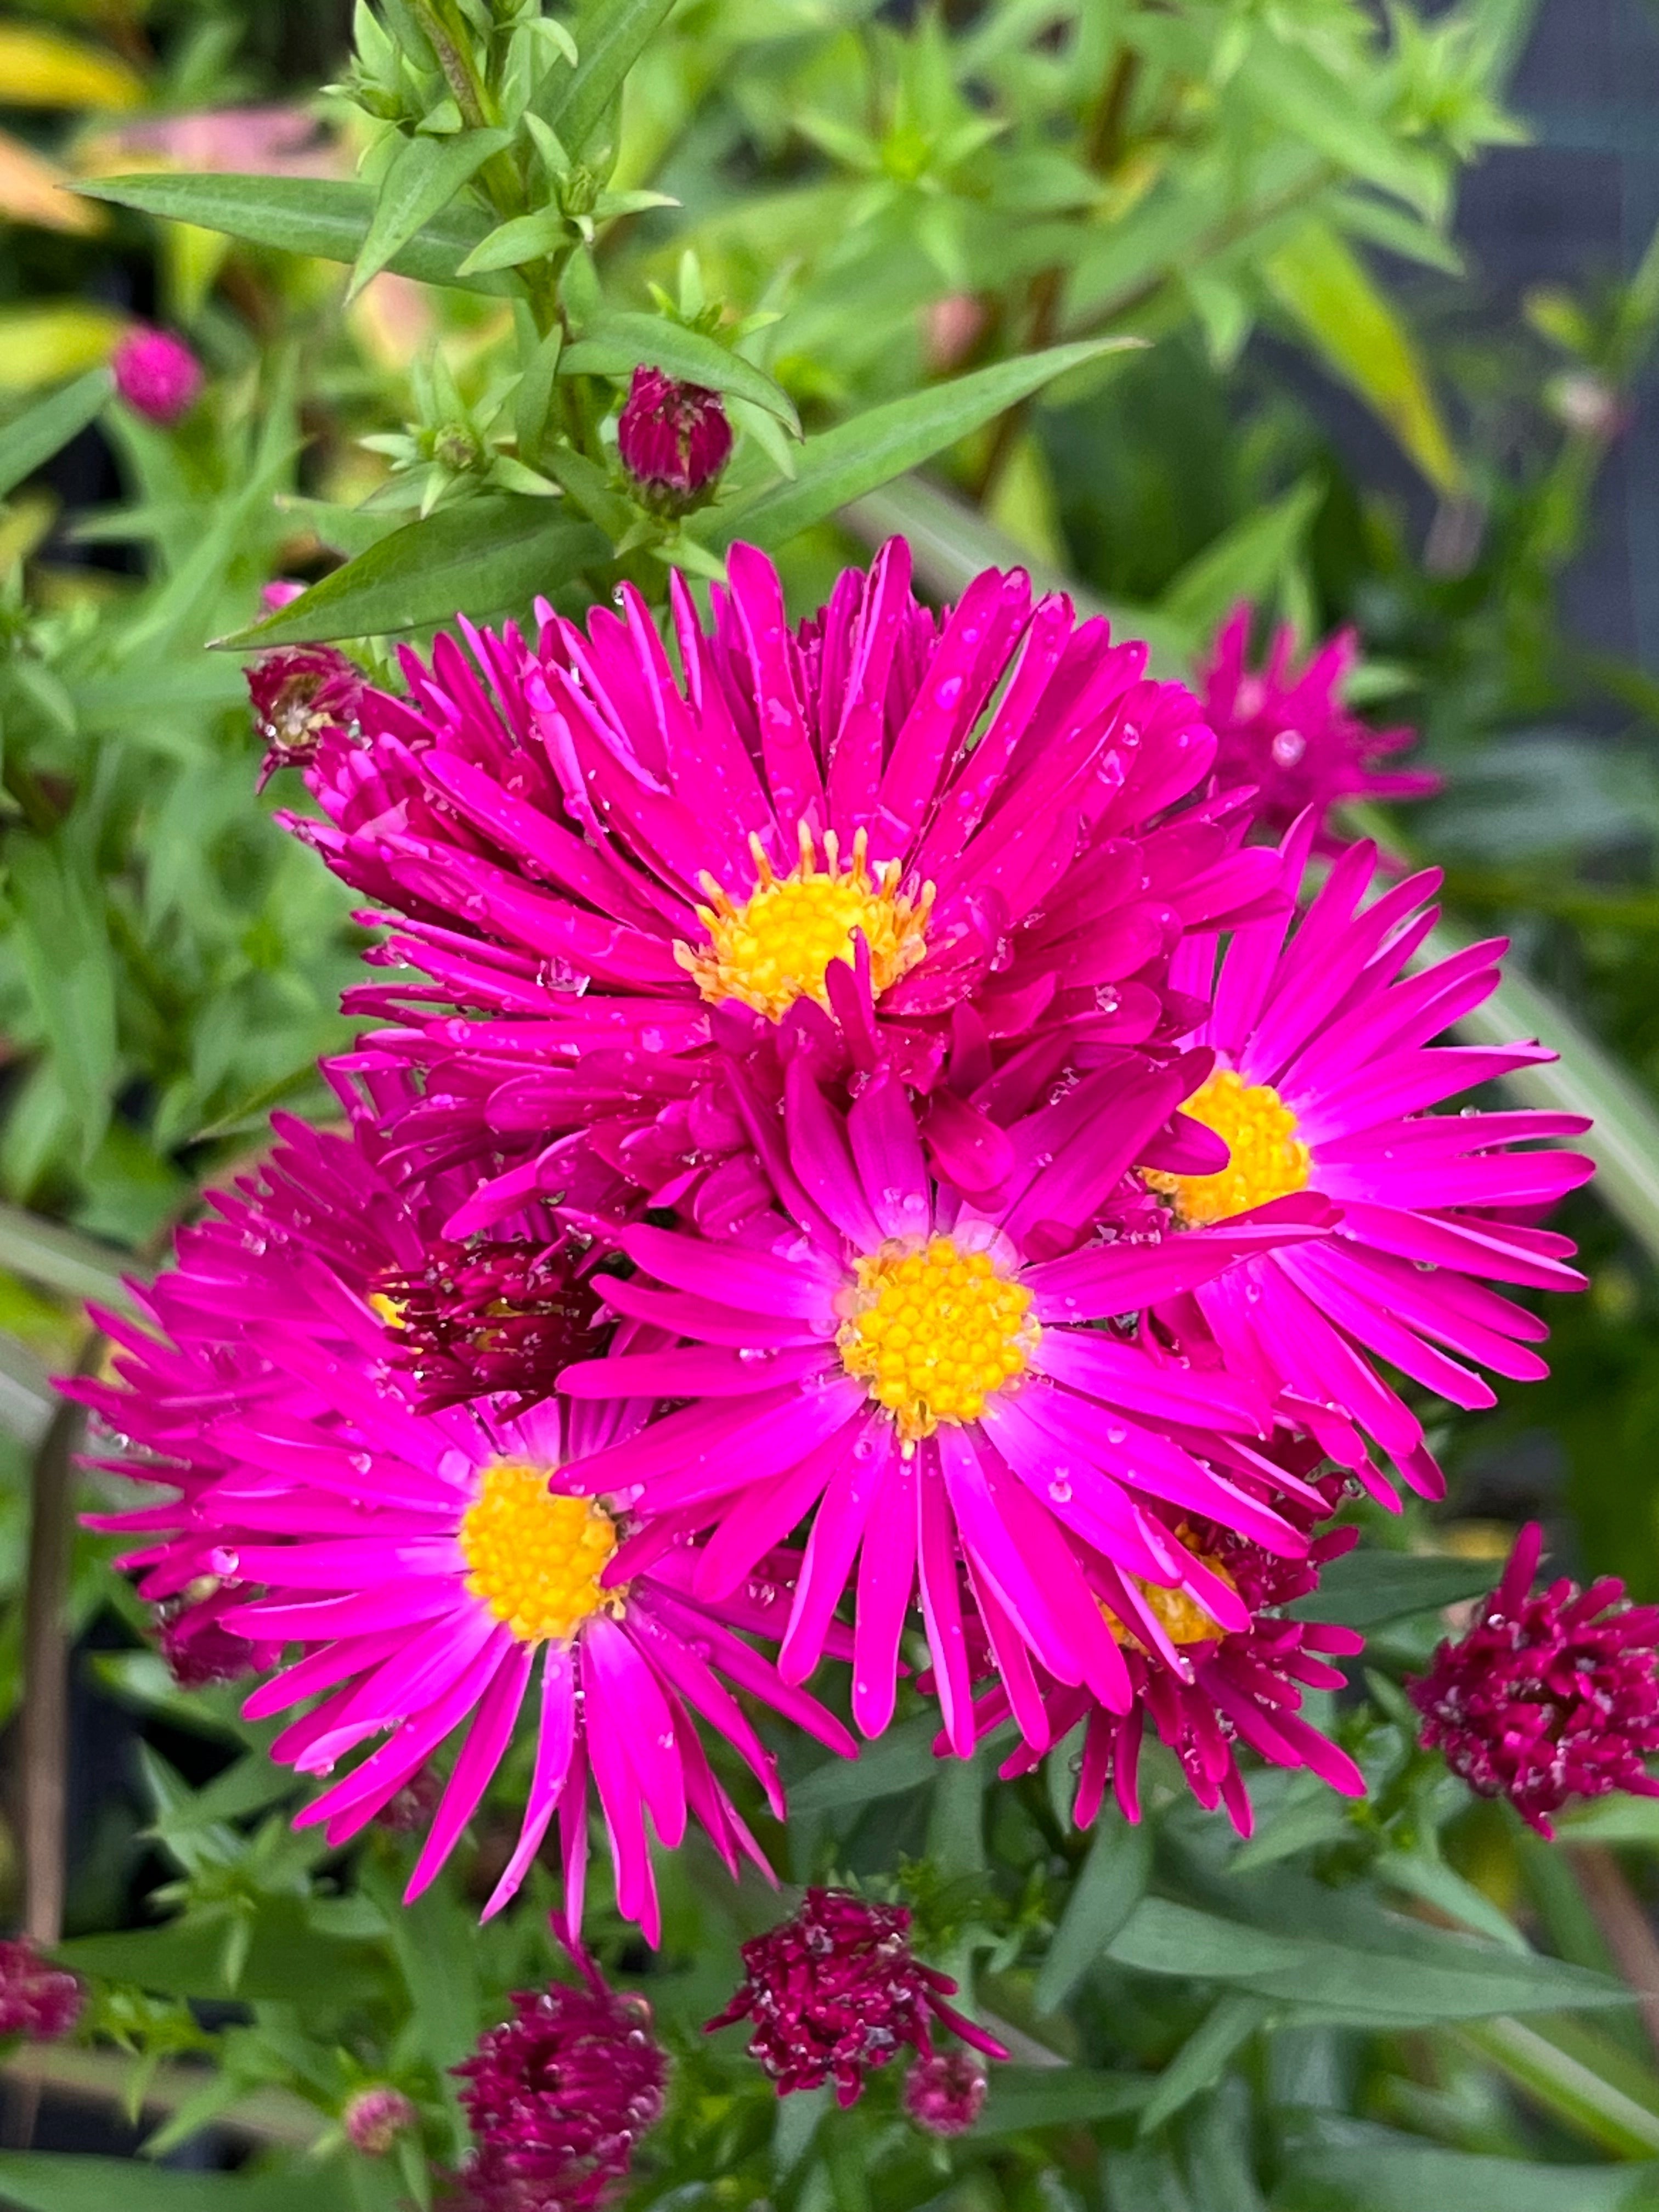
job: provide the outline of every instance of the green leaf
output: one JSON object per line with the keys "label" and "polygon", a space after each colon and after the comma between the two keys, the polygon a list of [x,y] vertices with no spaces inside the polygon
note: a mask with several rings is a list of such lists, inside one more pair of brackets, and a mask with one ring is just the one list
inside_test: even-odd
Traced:
{"label": "green leaf", "polygon": [[1367,1629],[1486,1594],[1497,1583],[1502,1563],[1497,1560],[1437,1555],[1424,1556],[1364,1548],[1331,1561],[1322,1570],[1319,1590],[1287,1607],[1291,1618]]}
{"label": "green leaf", "polygon": [[441,2086],[452,2133],[451,2156],[458,2158],[468,2138],[452,2069],[468,2055],[482,2027],[477,1924],[472,1912],[456,1899],[447,1879],[433,1885],[412,1905],[404,1904],[384,1868],[376,1868],[362,1885],[364,1896],[381,1909],[396,1960],[407,1986],[421,2050]]}
{"label": "green leaf", "polygon": [[1154,2085],[1147,2078],[1097,2072],[1079,2068],[996,2066],[991,2069],[988,2100],[975,2130],[976,2136],[1004,2135],[1056,2125],[1079,2125],[1135,2111],[1146,2102]]}
{"label": "green leaf", "polygon": [[1129,1824],[1114,1808],[1100,1814],[1087,1858],[1077,1876],[1036,1984],[1034,2002],[1038,2014],[1048,2014],[1060,2006],[1124,1924],[1145,1893],[1152,1861],[1152,1838],[1144,1826]]}
{"label": "green leaf", "polygon": [[816,1768],[789,1791],[790,1808],[798,1814],[817,1813],[866,1803],[905,1792],[933,1779],[939,1765],[932,1748],[939,1729],[936,1716],[925,1712],[889,1729],[876,1742],[863,1746],[856,1760],[830,1759]]}
{"label": "green leaf", "polygon": [[1659,2080],[1620,2045],[1575,2021],[1528,2024],[1501,2018],[1459,2029],[1458,2039],[1507,2074],[1535,2103],[1590,2141],[1621,2158],[1638,2158],[1659,2153]]}
{"label": "green leaf", "polygon": [[[32,1449],[43,1438],[59,1403],[46,1370],[27,1346],[8,1331],[0,1331],[0,1430]],[[4,1692],[0,1692],[0,1709],[5,1705]]]}
{"label": "green leaf", "polygon": [[118,1060],[115,972],[100,889],[88,853],[70,844],[61,830],[51,839],[20,839],[9,854],[14,942],[34,1009],[51,1049],[54,1067],[79,1140],[82,1160],[91,1158],[109,1122]]}
{"label": "green leaf", "polygon": [[745,503],[715,508],[699,520],[696,534],[704,543],[723,548],[739,538],[763,548],[774,548],[953,445],[1060,376],[1136,342],[1109,338],[1058,346],[979,370],[876,407],[806,441],[794,481],[769,489]]}
{"label": "green leaf", "polygon": [[[375,216],[375,192],[368,184],[335,179],[227,174],[155,173],[106,178],[78,187],[86,195],[155,216],[222,233],[254,244],[327,260],[355,264],[362,252]],[[514,289],[512,278],[495,272],[460,278],[459,264],[494,226],[483,210],[453,204],[434,216],[390,258],[388,267],[419,281],[500,295]]]}
{"label": "green leaf", "polygon": [[415,629],[450,621],[460,607],[477,620],[525,605],[538,592],[551,592],[610,556],[607,539],[590,526],[550,512],[545,501],[503,493],[466,500],[395,531],[269,618],[216,642],[236,650]]}
{"label": "green leaf", "polygon": [[118,2205],[123,2212],[353,2212],[349,2181],[345,2166],[307,2164],[293,2171],[253,2176],[184,2171],[151,2166],[130,2160],[0,2150],[0,2194],[21,2212],[109,2212]]}
{"label": "green leaf", "polygon": [[95,416],[112,387],[109,370],[100,366],[55,392],[0,428],[0,499],[7,496],[17,484],[61,449]]}
{"label": "green leaf", "polygon": [[1440,413],[1413,338],[1359,258],[1328,224],[1310,221],[1267,258],[1263,271],[1272,292],[1298,324],[1329,368],[1376,411],[1431,484],[1443,494],[1455,492],[1462,484],[1464,472]]}
{"label": "green leaf", "polygon": [[543,107],[544,118],[554,127],[563,147],[573,156],[580,156],[591,137],[609,114],[628,75],[670,15],[676,0],[599,0],[579,17],[574,26],[580,58],[574,74],[560,81],[554,98]]}
{"label": "green leaf", "polygon": [[603,315],[578,341],[566,349],[560,364],[562,374],[625,375],[639,364],[653,367],[678,380],[747,399],[785,423],[799,437],[799,418],[787,394],[763,371],[707,335],[666,319],[643,313],[624,312]]}
{"label": "green leaf", "polygon": [[282,513],[293,518],[296,526],[310,529],[322,544],[332,550],[349,557],[362,553],[401,526],[403,518],[397,511],[349,506],[289,493],[278,493],[276,504]]}
{"label": "green leaf", "polygon": [[1234,2053],[1265,2023],[1273,2008],[1270,2001],[1248,1993],[1236,1992],[1222,1996],[1162,2074],[1139,2118],[1139,2132],[1145,2136],[1162,2125],[1218,2079]]}
{"label": "green leaf", "polygon": [[462,275],[513,268],[552,253],[562,241],[568,229],[566,219],[559,209],[550,207],[501,222],[468,255],[460,270]]}
{"label": "green leaf", "polygon": [[[1273,1888],[1259,1882],[1238,1885],[1241,1903],[1259,1907],[1249,1922],[1159,1899],[1146,1898],[1109,1948],[1115,1962],[1146,1972],[1236,1983],[1290,2005],[1295,2017],[1400,2027],[1630,2001],[1628,1991],[1602,1976],[1537,1954],[1524,1955],[1389,1915],[1360,1887],[1320,1894],[1310,1881],[1297,1879]],[[1286,1925],[1262,1925],[1276,1899]]]}
{"label": "green leaf", "polygon": [[1461,2154],[1366,2123],[1322,2113],[1298,2117],[1284,2151],[1282,2176],[1273,2199],[1273,2212],[1637,2212],[1659,2182],[1659,2166],[1571,2166]]}
{"label": "green leaf", "polygon": [[73,1298],[97,1301],[128,1311],[135,1303],[122,1278],[125,1273],[145,1274],[143,1264],[62,1225],[13,1206],[0,1203],[0,1266],[33,1282]]}
{"label": "green leaf", "polygon": [[310,1926],[301,1900],[289,1896],[262,1899],[252,1924],[252,1939],[234,1991],[227,1986],[223,1971],[227,1923],[222,1916],[185,1917],[153,1929],[116,1932],[74,1939],[58,1947],[56,1957],[76,1972],[177,1996],[294,2002],[323,2007],[386,1998],[391,1980],[387,1961],[378,1945],[330,1939]]}
{"label": "green leaf", "polygon": [[396,151],[379,185],[371,223],[353,268],[347,296],[349,301],[404,248],[425,225],[446,209],[489,159],[511,144],[511,133],[501,129],[466,130],[447,138],[420,134],[406,138]]}
{"label": "green leaf", "polygon": [[1309,478],[1271,505],[1223,532],[1182,569],[1165,589],[1158,611],[1194,641],[1206,640],[1239,600],[1260,602],[1273,592],[1298,549],[1322,496],[1322,486]]}
{"label": "green leaf", "polygon": [[1555,1817],[1556,1833],[1562,1842],[1637,1844],[1659,1848],[1659,1799],[1620,1795],[1576,1804]]}
{"label": "green leaf", "polygon": [[1523,1936],[1497,1904],[1442,1860],[1414,1853],[1388,1851],[1379,1856],[1373,1870],[1379,1881],[1426,1903],[1475,1933],[1527,1956],[1530,1949]]}
{"label": "green leaf", "polygon": [[[1252,40],[1236,77],[1238,91],[1281,132],[1315,149],[1343,173],[1361,177],[1431,215],[1443,191],[1433,157],[1409,144],[1368,107],[1348,81],[1325,65],[1307,46],[1291,45],[1263,28]],[[1373,65],[1367,82],[1380,85],[1382,77]]]}

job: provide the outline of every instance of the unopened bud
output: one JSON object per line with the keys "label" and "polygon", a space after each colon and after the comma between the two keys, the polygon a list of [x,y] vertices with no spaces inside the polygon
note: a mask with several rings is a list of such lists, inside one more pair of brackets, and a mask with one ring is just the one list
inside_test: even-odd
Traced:
{"label": "unopened bud", "polygon": [[732,433],[720,396],[711,389],[678,381],[650,366],[635,368],[628,398],[618,422],[618,453],[623,465],[648,499],[672,511],[687,507],[710,489],[731,456]]}

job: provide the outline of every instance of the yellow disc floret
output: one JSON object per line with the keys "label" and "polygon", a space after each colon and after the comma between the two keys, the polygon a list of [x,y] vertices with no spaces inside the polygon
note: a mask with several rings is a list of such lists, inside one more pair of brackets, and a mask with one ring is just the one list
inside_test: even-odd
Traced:
{"label": "yellow disc floret", "polygon": [[613,1519],[594,1499],[550,1493],[545,1470],[519,1462],[501,1461],[484,1468],[478,1497],[462,1519],[458,1540],[469,1570],[467,1587],[524,1644],[567,1640],[594,1613],[619,1605],[623,1589],[601,1589],[599,1580],[617,1547]]}
{"label": "yellow disc floret", "polygon": [[[1140,1595],[1149,1611],[1176,1648],[1218,1639],[1224,1633],[1222,1627],[1186,1590],[1159,1586],[1136,1577],[1126,1577]],[[1182,1546],[1228,1589],[1237,1590],[1234,1578],[1220,1559],[1202,1553],[1193,1533],[1184,1522],[1173,1532]],[[1103,1605],[1101,1610],[1112,1636],[1117,1644],[1144,1652],[1147,1650],[1141,1638]]]}
{"label": "yellow disc floret", "polygon": [[967,1422],[979,1417],[988,1397],[1025,1371],[1037,1332],[1027,1317],[1032,1295],[1026,1287],[1001,1275],[985,1251],[962,1251],[951,1237],[938,1235],[919,1248],[892,1244],[855,1262],[854,1309],[838,1333],[837,1344],[847,1373],[869,1382],[871,1396],[891,1413],[907,1444],[933,1432],[941,1422]]}
{"label": "yellow disc floret", "polygon": [[1182,1109],[1224,1139],[1232,1153],[1227,1167],[1213,1174],[1197,1176],[1148,1171],[1145,1179],[1154,1188],[1171,1195],[1177,1217],[1188,1227],[1212,1224],[1306,1188],[1310,1176],[1310,1149],[1297,1136],[1297,1118],[1270,1085],[1248,1085],[1234,1070],[1216,1070]]}
{"label": "yellow disc floret", "polygon": [[386,1327],[394,1329],[403,1329],[407,1326],[402,1304],[380,1291],[368,1293],[368,1304]]}
{"label": "yellow disc floret", "polygon": [[749,838],[758,882],[753,894],[739,907],[710,875],[701,878],[709,903],[696,909],[709,939],[701,949],[677,942],[675,956],[712,1004],[735,998],[775,1021],[804,996],[828,1008],[827,974],[835,962],[854,963],[855,934],[862,934],[869,948],[872,988],[878,997],[921,961],[934,887],[925,884],[913,900],[898,893],[902,864],[894,860],[871,872],[864,830],[855,835],[850,864],[843,869],[836,833],[825,832],[820,867],[811,831],[804,822],[799,827],[799,860],[786,877],[776,876],[757,836]]}

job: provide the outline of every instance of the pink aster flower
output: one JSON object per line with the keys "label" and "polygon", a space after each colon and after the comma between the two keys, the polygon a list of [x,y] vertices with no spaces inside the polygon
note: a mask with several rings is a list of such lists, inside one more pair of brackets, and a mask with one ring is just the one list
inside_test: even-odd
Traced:
{"label": "pink aster flower", "polygon": [[[1358,1655],[1364,1639],[1352,1630],[1289,1620],[1282,1609],[1316,1589],[1320,1567],[1353,1547],[1359,1532],[1347,1528],[1314,1537],[1301,1559],[1274,1553],[1210,1521],[1185,1516],[1168,1524],[1171,1540],[1201,1560],[1243,1609],[1243,1626],[1225,1625],[1182,1591],[1158,1588],[1094,1561],[1087,1568],[1091,1589],[1124,1656],[1135,1693],[1127,1712],[1104,1706],[1084,1688],[1048,1685],[1042,1689],[1043,1724],[1034,1733],[1002,1683],[994,1687],[979,1706],[979,1727],[988,1732],[1014,1714],[1027,1737],[1000,1769],[1005,1778],[1031,1770],[1048,1742],[1057,1741],[1081,1722],[1087,1724],[1073,1814],[1080,1828],[1093,1824],[1109,1783],[1127,1819],[1139,1820],[1139,1759],[1147,1722],[1178,1759],[1194,1796],[1207,1811],[1223,1804],[1241,1835],[1251,1833],[1253,1812],[1236,1754],[1243,1745],[1274,1766],[1310,1770],[1344,1795],[1364,1795],[1364,1778],[1348,1754],[1312,1727],[1299,1711],[1304,1687],[1340,1689],[1346,1680],[1329,1658]],[[1315,1516],[1291,1501],[1281,1510],[1306,1529]]]}
{"label": "pink aster flower", "polygon": [[617,449],[623,468],[648,496],[677,512],[709,491],[730,458],[733,435],[719,392],[676,380],[657,369],[641,365],[634,370],[628,398],[617,422]]}
{"label": "pink aster flower", "polygon": [[1305,809],[1312,809],[1318,824],[1320,849],[1334,853],[1344,843],[1326,828],[1330,810],[1347,800],[1409,799],[1430,795],[1441,787],[1441,777],[1427,770],[1382,770],[1375,763],[1413,744],[1417,732],[1403,726],[1378,732],[1343,704],[1342,690],[1359,655],[1355,635],[1346,629],[1326,641],[1298,672],[1294,664],[1294,635],[1287,625],[1276,632],[1265,667],[1255,672],[1247,665],[1254,611],[1241,604],[1218,634],[1200,682],[1204,713],[1217,738],[1215,772],[1222,786],[1255,785],[1256,821],[1273,835],[1282,834]]}
{"label": "pink aster flower", "polygon": [[199,362],[182,340],[167,332],[138,325],[125,334],[116,346],[110,362],[118,395],[137,414],[157,426],[170,427],[182,419],[195,404],[204,380]]}
{"label": "pink aster flower", "polygon": [[[1315,1246],[1261,1254],[1197,1290],[1174,1323],[1211,1332],[1230,1371],[1256,1384],[1380,1497],[1395,1498],[1363,1441],[1374,1437],[1416,1491],[1437,1497],[1443,1486],[1418,1417],[1374,1364],[1379,1360],[1463,1408],[1492,1406],[1495,1395],[1476,1365],[1516,1381],[1543,1376],[1544,1322],[1486,1286],[1488,1280],[1543,1289],[1582,1289],[1583,1279],[1565,1265],[1571,1242],[1528,1221],[1589,1177],[1593,1163],[1573,1152],[1520,1147],[1583,1132],[1583,1117],[1526,1110],[1427,1111],[1494,1078],[1555,1056],[1536,1042],[1492,1048],[1431,1043],[1497,988],[1502,940],[1484,941],[1413,973],[1410,963],[1436,921],[1434,872],[1416,877],[1375,896],[1376,848],[1358,843],[1345,850],[1294,927],[1286,916],[1240,928],[1217,968],[1213,938],[1189,939],[1174,964],[1176,983],[1214,1003],[1189,1042],[1215,1052],[1215,1069],[1184,1107],[1229,1143],[1232,1158],[1222,1173],[1147,1178],[1168,1201],[1171,1227],[1189,1232],[1291,1194],[1316,1191],[1342,1212],[1335,1234]],[[1288,881],[1300,880],[1313,823],[1306,816],[1285,842]]]}
{"label": "pink aster flower", "polygon": [[743,2019],[753,2021],[748,2051],[776,2083],[780,2096],[834,2081],[839,2105],[850,2107],[861,2096],[866,2070],[886,2065],[907,2046],[926,2061],[933,2057],[932,2027],[939,2022],[976,2049],[1000,2060],[1009,2056],[1001,2044],[945,2002],[957,1992],[955,1980],[915,1960],[908,1942],[910,1915],[907,1908],[870,1904],[846,1891],[810,1887],[796,1916],[741,1946],[745,1978],[726,2009],[706,2024],[708,2033]]}
{"label": "pink aster flower", "polygon": [[[1267,1413],[1249,1386],[1133,1344],[1093,1325],[1219,1273],[1250,1253],[1321,1234],[1329,1209],[1296,1199],[1207,1234],[1145,1244],[1112,1219],[1113,1194],[1137,1159],[1215,1161],[1212,1139],[1170,1116],[1207,1060],[1164,1066],[1125,1060],[1034,1103],[1008,1076],[989,1078],[981,1099],[1012,1114],[994,1161],[971,1157],[975,1197],[929,1171],[916,1111],[890,1071],[872,1077],[846,1112],[829,1103],[799,1060],[790,1071],[781,1123],[751,1101],[749,1118],[775,1191],[775,1209],[736,1242],[634,1224],[619,1236],[635,1273],[601,1282],[614,1310],[679,1339],[678,1349],[623,1352],[567,1370],[559,1386],[580,1403],[654,1397],[679,1406],[569,1472],[573,1481],[635,1493],[655,1522],[638,1541],[641,1564],[667,1536],[714,1527],[694,1584],[711,1598],[734,1589],[804,1517],[812,1522],[779,1655],[786,1680],[811,1672],[857,1561],[853,1712],[866,1735],[879,1735],[891,1716],[898,1643],[919,1588],[949,1739],[965,1755],[974,1744],[962,1574],[1005,1674],[1024,1683],[1033,1655],[1057,1678],[1127,1711],[1132,1680],[1088,1586],[1078,1547],[1094,1545],[1124,1571],[1172,1589],[1241,1630],[1246,1609],[1210,1568],[1171,1540],[1152,1503],[1198,1511],[1295,1557],[1306,1540],[1273,1506],[1204,1462],[1225,1449],[1244,1462]],[[929,1109],[950,1151],[963,1106],[942,1092]]]}
{"label": "pink aster flower", "polygon": [[1462,1637],[1440,1643],[1426,1675],[1407,1680],[1407,1690],[1424,1718],[1422,1742],[1442,1751],[1450,1768],[1481,1796],[1506,1797],[1532,1827],[1547,1838],[1554,1833],[1550,1816],[1574,1796],[1593,1798],[1615,1790],[1659,1796],[1659,1781],[1649,1774],[1645,1760],[1659,1749],[1659,1607],[1626,1605],[1622,1581],[1604,1577],[1583,1591],[1565,1577],[1534,1592],[1543,1534],[1534,1522],[1522,1529],[1498,1585]]}
{"label": "pink aster flower", "polygon": [[626,2180],[638,2142],[662,2118],[666,2085],[666,2057],[653,2033],[650,2007],[642,1997],[611,1991],[584,1952],[574,1953],[584,1985],[554,1984],[540,1992],[514,1996],[514,2017],[485,2032],[475,2054],[455,2069],[465,2082],[459,2094],[475,2142],[462,2177],[472,2212],[586,2212],[607,2202]]}
{"label": "pink aster flower", "polygon": [[655,1940],[659,1918],[645,1821],[672,1847],[695,1816],[729,1865],[758,1848],[708,1765],[696,1717],[727,1737],[782,1814],[775,1765],[732,1689],[746,1691],[836,1748],[851,1749],[844,1731],[803,1692],[784,1684],[738,1631],[764,1629],[776,1601],[772,1561],[717,1604],[694,1593],[695,1557],[673,1547],[624,1581],[612,1566],[632,1524],[629,1499],[569,1486],[561,1468],[626,1436],[640,1409],[580,1407],[567,1419],[556,1400],[510,1415],[500,1398],[427,1413],[399,1362],[399,1315],[382,1289],[388,1252],[414,1263],[429,1194],[394,1188],[366,1128],[347,1139],[290,1124],[263,1179],[215,1200],[222,1218],[181,1234],[179,1264],[143,1294],[157,1336],[109,1315],[122,1383],[75,1386],[120,1435],[119,1449],[99,1463],[177,1494],[94,1524],[143,1540],[123,1563],[146,1570],[140,1594],[163,1601],[207,1577],[237,1600],[216,1610],[216,1624],[270,1660],[287,1645],[303,1655],[246,1701],[254,1718],[306,1705],[272,1751],[306,1774],[327,1775],[368,1743],[376,1747],[297,1815],[341,1844],[398,1799],[458,1728],[471,1723],[420,1852],[409,1894],[428,1885],[483,1799],[538,1674],[540,1736],[518,1845],[485,1911],[495,1912],[514,1895],[556,1812],[566,1862],[568,1917],[580,1917],[589,1771],[611,1837],[619,1906]]}
{"label": "pink aster flower", "polygon": [[[895,539],[865,573],[848,571],[820,616],[792,630],[772,563],[738,545],[707,635],[679,577],[671,585],[681,681],[637,595],[591,614],[587,633],[548,613],[533,651],[511,627],[496,636],[463,626],[478,667],[441,636],[428,667],[405,653],[406,698],[364,695],[361,744],[325,738],[307,779],[326,819],[289,824],[397,921],[377,960],[427,978],[356,993],[352,1010],[398,1023],[380,1046],[421,1064],[434,1102],[414,1118],[460,1143],[466,1125],[518,1134],[525,1156],[500,1192],[476,1197],[462,1225],[488,1227],[490,1206],[562,1180],[561,1139],[584,1130],[659,1203],[675,1203],[720,1157],[730,1135],[697,1125],[714,1043],[803,1037],[865,1065],[890,1056],[915,1084],[931,1089],[959,1037],[1003,1058],[1048,1035],[1074,1059],[1146,1040],[1170,1018],[1159,985],[1182,929],[1231,923],[1283,901],[1270,855],[1241,848],[1236,805],[1212,799],[1164,820],[1208,775],[1214,743],[1183,688],[1144,680],[1145,653],[1053,596],[1033,606],[1026,577],[988,571],[942,618],[913,599],[907,547]],[[677,1119],[667,1158],[652,1133],[671,1109]]]}

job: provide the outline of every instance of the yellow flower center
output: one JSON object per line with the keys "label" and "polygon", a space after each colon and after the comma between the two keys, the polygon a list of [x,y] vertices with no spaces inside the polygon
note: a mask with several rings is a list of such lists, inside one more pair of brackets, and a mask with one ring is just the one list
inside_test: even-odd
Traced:
{"label": "yellow flower center", "polygon": [[827,974],[834,961],[854,963],[855,934],[861,933],[869,947],[873,991],[878,997],[921,961],[934,887],[925,884],[915,902],[898,894],[902,863],[890,860],[871,873],[866,831],[857,831],[849,866],[842,868],[838,838],[833,830],[823,836],[824,866],[818,866],[811,831],[804,822],[799,827],[799,860],[786,877],[776,876],[757,836],[749,839],[758,878],[756,890],[738,907],[710,875],[701,879],[710,904],[696,908],[709,939],[702,949],[677,942],[675,956],[712,1004],[735,998],[775,1021],[804,996],[828,1008]]}
{"label": "yellow flower center", "polygon": [[[1142,1597],[1147,1607],[1174,1645],[1181,1647],[1218,1639],[1224,1634],[1223,1627],[1183,1589],[1165,1588],[1136,1577],[1126,1577]],[[1173,1532],[1183,1547],[1230,1589],[1237,1589],[1235,1579],[1219,1559],[1201,1553],[1191,1531],[1184,1522]],[[1103,1603],[1100,1609],[1115,1643],[1146,1654],[1146,1645]]]}
{"label": "yellow flower center", "polygon": [[1171,1194],[1177,1216],[1187,1227],[1212,1224],[1306,1188],[1311,1173],[1310,1147],[1297,1136],[1297,1120],[1272,1085],[1246,1084],[1234,1070],[1216,1070],[1182,1109],[1223,1138],[1232,1153],[1228,1166],[1213,1174],[1190,1176],[1149,1170],[1145,1179],[1152,1188]]}
{"label": "yellow flower center", "polygon": [[907,1444],[933,1433],[941,1422],[964,1422],[978,1418],[988,1397],[1025,1371],[1037,1332],[1026,1317],[1033,1296],[1027,1288],[1000,1275],[984,1251],[962,1252],[950,1237],[939,1236],[918,1249],[890,1245],[855,1262],[858,1306],[838,1332],[837,1344],[847,1374],[869,1382],[871,1396],[891,1413]]}
{"label": "yellow flower center", "polygon": [[593,1613],[621,1604],[623,1589],[601,1589],[599,1580],[617,1545],[612,1517],[594,1499],[550,1493],[545,1470],[517,1462],[500,1461],[484,1468],[479,1495],[462,1520],[458,1539],[469,1570],[467,1588],[526,1644],[566,1640]]}
{"label": "yellow flower center", "polygon": [[404,1329],[406,1326],[404,1308],[399,1303],[383,1292],[374,1291],[368,1294],[368,1304],[386,1327],[394,1329]]}

